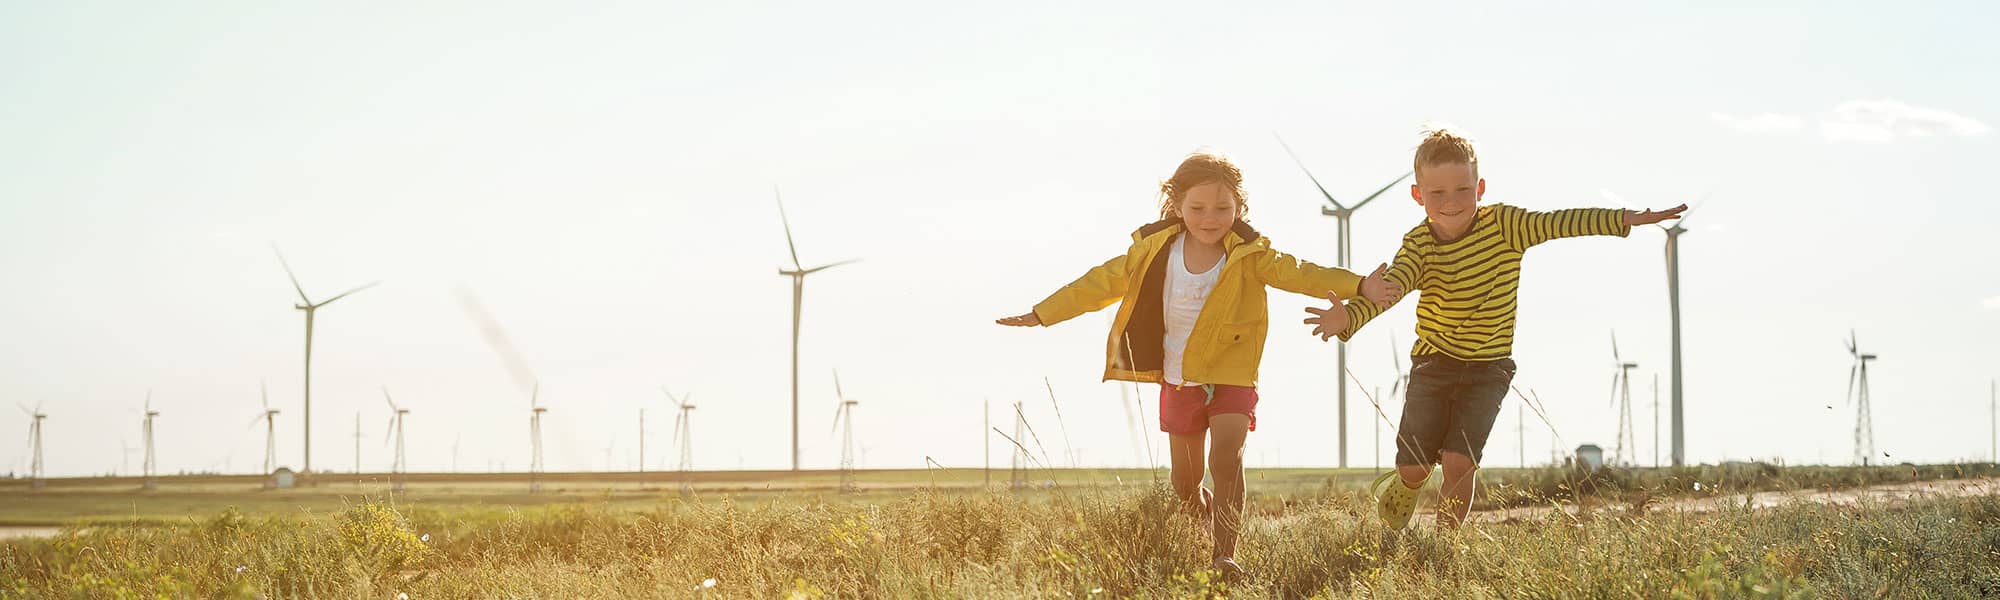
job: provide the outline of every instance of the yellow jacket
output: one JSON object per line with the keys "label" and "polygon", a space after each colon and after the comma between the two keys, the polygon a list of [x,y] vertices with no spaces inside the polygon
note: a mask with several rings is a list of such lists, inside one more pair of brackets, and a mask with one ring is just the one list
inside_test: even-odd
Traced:
{"label": "yellow jacket", "polygon": [[[1184,353],[1183,375],[1188,381],[1255,387],[1268,326],[1265,286],[1319,298],[1331,291],[1344,298],[1357,296],[1361,277],[1344,269],[1322,267],[1271,249],[1269,241],[1240,220],[1224,238],[1225,263],[1214,288],[1197,317]],[[1163,291],[1169,244],[1185,229],[1177,218],[1152,223],[1135,231],[1129,251],[1092,269],[1035,306],[1034,313],[1045,327],[1116,303],[1120,305],[1109,336],[1104,379],[1151,383],[1163,381],[1164,342]]]}

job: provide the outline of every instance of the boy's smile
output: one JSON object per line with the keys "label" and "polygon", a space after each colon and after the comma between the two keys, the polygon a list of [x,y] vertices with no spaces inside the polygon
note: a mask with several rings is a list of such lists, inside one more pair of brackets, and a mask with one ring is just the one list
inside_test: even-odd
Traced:
{"label": "boy's smile", "polygon": [[1471,165],[1463,162],[1424,166],[1416,171],[1416,183],[1411,186],[1411,193],[1414,200],[1424,208],[1433,233],[1442,241],[1455,240],[1467,234],[1477,215],[1477,204],[1483,195],[1485,184]]}

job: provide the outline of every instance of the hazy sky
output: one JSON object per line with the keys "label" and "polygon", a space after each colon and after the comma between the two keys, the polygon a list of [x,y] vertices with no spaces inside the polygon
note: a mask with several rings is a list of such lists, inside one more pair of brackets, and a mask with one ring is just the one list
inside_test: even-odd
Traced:
{"label": "hazy sky", "polygon": [[[358,410],[364,468],[386,469],[384,385],[406,405],[411,469],[477,469],[526,467],[528,401],[455,299],[460,285],[479,294],[543,382],[550,469],[631,469],[645,409],[649,465],[670,466],[672,414],[659,386],[693,394],[695,464],[702,469],[788,466],[788,258],[772,190],[782,188],[805,262],[864,259],[808,280],[802,358],[802,431],[807,467],[835,466],[833,369],[853,398],[866,467],[978,466],[984,398],[1002,430],[1019,399],[1053,456],[1073,446],[1081,464],[1142,465],[1116,385],[1098,382],[1107,318],[1094,314],[1042,331],[994,326],[1125,247],[1129,231],[1155,216],[1154,189],[1187,151],[1208,144],[1233,154],[1247,170],[1250,220],[1282,249],[1324,264],[1334,260],[1333,226],[1314,190],[1272,137],[1281,133],[1336,195],[1352,201],[1407,169],[1419,125],[1432,118],[1460,124],[1481,140],[1489,200],[1538,209],[1611,205],[1601,190],[1656,208],[1713,195],[1691,218],[1682,253],[1689,458],[1849,462],[1854,411],[1845,403],[1848,329],[1873,353],[1875,445],[1902,461],[1983,460],[1990,450],[1988,382],[2000,374],[2000,268],[1990,242],[2000,206],[1991,193],[2000,52],[1990,3],[1705,3],[1641,8],[1584,3],[1223,8],[1215,4],[795,5],[648,3],[585,9],[556,3],[180,4],[0,3],[0,398],[45,408],[49,474],[82,475],[121,470],[120,443],[139,446],[141,401],[153,393],[161,470],[257,470],[263,459],[257,385],[269,382],[284,465],[300,465],[302,314],[270,246],[278,242],[315,300],[379,278],[383,283],[320,312],[315,352],[315,467],[351,470]],[[1633,392],[1641,460],[1652,460],[1652,377],[1668,364],[1662,235],[1646,229],[1629,237],[1555,241],[1528,254],[1521,297],[1517,385],[1539,391],[1565,444],[1612,440],[1610,330],[1639,369]],[[1334,349],[1297,324],[1312,299],[1275,293],[1250,465],[1334,463]],[[1353,372],[1385,388],[1411,340],[1412,307],[1399,306],[1352,342]],[[1422,211],[1397,191],[1355,217],[1357,271],[1388,258]],[[10,408],[0,418],[0,462],[25,470],[27,418]],[[1489,464],[1513,465],[1522,452],[1511,397],[1488,447]],[[1371,465],[1371,406],[1350,395],[1351,464]],[[1550,455],[1550,430],[1529,413],[1524,452],[1532,463]],[[1142,387],[1143,432],[1158,445],[1154,387]],[[1046,376],[1063,405],[1059,425],[1042,384]]]}

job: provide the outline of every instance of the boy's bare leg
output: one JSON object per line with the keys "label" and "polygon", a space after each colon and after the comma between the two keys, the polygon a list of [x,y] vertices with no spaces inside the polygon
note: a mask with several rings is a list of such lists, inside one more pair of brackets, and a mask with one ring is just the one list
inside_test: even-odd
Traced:
{"label": "boy's bare leg", "polygon": [[1204,475],[1205,434],[1190,435],[1170,434],[1170,446],[1171,462],[1170,481],[1184,508],[1201,519],[1208,519],[1210,512],[1210,493],[1201,486]]}
{"label": "boy's bare leg", "polygon": [[1397,469],[1401,480],[1406,487],[1413,489],[1419,489],[1431,473],[1431,465],[1398,465]]}
{"label": "boy's bare leg", "polygon": [[1463,522],[1474,498],[1477,464],[1467,455],[1445,450],[1442,454],[1443,470],[1437,519],[1439,525],[1453,529]]}
{"label": "boy's bare leg", "polygon": [[1245,500],[1243,453],[1250,422],[1248,415],[1235,413],[1213,415],[1209,421],[1212,445],[1208,457],[1208,466],[1214,477],[1217,502],[1213,512],[1214,557],[1218,563],[1227,561],[1229,570],[1239,570],[1232,561],[1243,522],[1243,507]]}

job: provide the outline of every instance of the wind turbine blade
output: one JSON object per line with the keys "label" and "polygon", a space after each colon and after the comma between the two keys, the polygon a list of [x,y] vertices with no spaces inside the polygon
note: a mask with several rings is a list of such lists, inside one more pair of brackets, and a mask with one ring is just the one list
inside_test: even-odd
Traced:
{"label": "wind turbine blade", "polygon": [[836,386],[836,395],[838,399],[844,402],[846,399],[842,390],[842,389],[838,375],[837,369],[832,371]]}
{"label": "wind turbine blade", "polygon": [[1855,336],[1855,332],[1851,328],[1850,333],[1850,339],[1847,343],[1846,346],[1852,356],[1853,355],[1857,358],[1859,357],[1858,348],[1858,340]]}
{"label": "wind turbine blade", "polygon": [[1306,167],[1301,160],[1276,132],[1272,132],[1274,136],[1287,153],[1308,177],[1328,202],[1334,205],[1337,209],[1345,209],[1346,207],[1333,198],[1333,197],[1317,180],[1315,176]]}
{"label": "wind turbine blade", "polygon": [[[152,392],[149,388],[147,395],[145,402],[144,401],[145,412],[149,413],[152,412],[150,408],[150,399]],[[39,406],[38,411],[39,413]]]}
{"label": "wind turbine blade", "polygon": [[260,400],[264,409],[268,412],[270,410],[268,402],[268,390],[266,382],[260,379]]}
{"label": "wind turbine blade", "polygon": [[385,433],[384,446],[387,447],[394,433],[395,417],[392,413],[385,428]]}
{"label": "wind turbine blade", "polygon": [[479,328],[482,338],[501,360],[503,368],[514,381],[518,389],[527,388],[538,385],[538,379],[524,358],[512,343],[505,331],[494,317],[488,312],[475,294],[463,285],[456,290],[462,308]]}
{"label": "wind turbine blade", "polygon": [[254,427],[258,422],[268,418],[266,414],[261,413],[253,417],[246,426],[246,430]]}
{"label": "wind turbine blade", "polygon": [[680,412],[675,421],[674,432],[671,442],[678,443],[680,436],[686,417],[686,412]]}
{"label": "wind turbine blade", "polygon": [[1623,365],[1622,357],[1619,352],[1618,347],[1616,343],[1615,330],[1611,334],[1611,342],[1614,353],[1614,361],[1618,364]]}
{"label": "wind turbine blade", "polygon": [[802,270],[802,274],[810,274],[814,273],[835,267],[859,262],[863,259],[851,259],[828,264],[809,269]]}
{"label": "wind turbine blade", "polygon": [[1354,206],[1352,210],[1358,210],[1378,197],[1383,193],[1394,187],[1405,179],[1412,176],[1414,172],[1409,172],[1398,177],[1365,198]]}
{"label": "wind turbine blade", "polygon": [[1844,401],[1851,404],[1853,397],[1853,390],[1857,375],[1857,371],[1859,367],[1858,360],[1856,364],[1850,367],[1850,375],[1847,393],[1844,397]]}
{"label": "wind turbine blade", "polygon": [[390,406],[393,412],[399,410],[399,408],[394,402],[385,385],[382,389],[385,398],[385,402]]}
{"label": "wind turbine blade", "polygon": [[789,228],[789,224],[788,217],[782,203],[782,195],[774,184],[774,194],[781,217],[781,222],[783,225],[790,255],[794,266],[794,270],[803,270],[802,264],[798,256],[792,233]]}
{"label": "wind turbine blade", "polygon": [[376,281],[352,289],[332,297],[317,304],[320,306],[324,306],[349,295],[379,285],[380,281]]}
{"label": "wind turbine blade", "polygon": [[24,403],[16,402],[17,407],[25,414],[31,417],[36,413],[28,408]]}
{"label": "wind turbine blade", "polygon": [[846,406],[844,402],[836,405],[836,415],[832,425],[829,431],[829,435],[837,431],[841,421],[846,412]]}
{"label": "wind turbine blade", "polygon": [[1607,406],[1615,406],[1616,404],[1619,379],[1622,374],[1622,368],[1620,371],[1615,373],[1611,384],[1611,389]]}
{"label": "wind turbine blade", "polygon": [[285,271],[300,297],[303,304],[311,305],[312,303],[303,290],[295,275],[274,242],[272,248]]}

